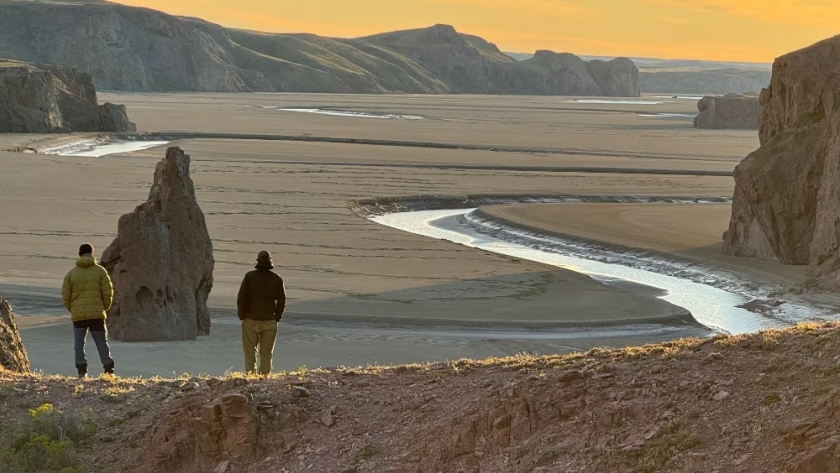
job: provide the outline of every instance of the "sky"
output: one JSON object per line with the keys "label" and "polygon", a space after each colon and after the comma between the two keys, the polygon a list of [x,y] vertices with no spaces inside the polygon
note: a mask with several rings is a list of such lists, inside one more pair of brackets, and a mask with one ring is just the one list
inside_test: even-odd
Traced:
{"label": "sky", "polygon": [[776,57],[840,33],[840,0],[235,0],[115,0],[123,4],[153,8],[173,14],[199,17],[229,27],[281,33],[305,32],[334,37],[355,37],[390,31],[450,23],[460,32],[481,36],[505,51],[531,53],[538,49],[589,55],[695,59],[731,61],[770,62]]}

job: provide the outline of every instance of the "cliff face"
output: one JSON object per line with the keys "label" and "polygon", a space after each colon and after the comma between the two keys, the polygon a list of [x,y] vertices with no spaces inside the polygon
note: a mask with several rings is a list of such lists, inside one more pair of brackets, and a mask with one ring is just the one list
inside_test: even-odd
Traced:
{"label": "cliff face", "polygon": [[136,91],[211,91],[226,92],[259,91],[353,93],[467,93],[512,94],[639,95],[638,72],[629,59],[588,63],[569,55],[567,66],[557,67],[556,60],[519,63],[483,39],[458,33],[451,26],[439,25],[429,28],[396,32],[355,39],[333,39],[304,34],[288,35],[231,30],[197,19],[176,17],[152,10],[105,3],[67,4],[43,2],[0,2],[0,56],[31,62],[69,65],[90,74],[98,89]]}
{"label": "cliff face", "polygon": [[244,91],[264,83],[235,67],[231,55],[234,46],[221,27],[197,20],[182,19],[143,8],[134,8],[111,4],[62,4],[39,2],[13,2],[0,5],[0,56],[29,62],[59,64],[73,67],[90,74],[98,88],[104,90],[166,91],[171,90]]}
{"label": "cliff face", "polygon": [[722,97],[707,96],[700,100],[697,105],[699,113],[694,122],[695,128],[712,129],[758,129],[761,108],[758,95],[743,95],[729,94]]}
{"label": "cliff face", "polygon": [[736,184],[730,228],[724,235],[724,253],[736,256],[752,256],[764,259],[774,259],[787,264],[809,265],[809,273],[815,285],[828,289],[840,289],[840,224],[840,145],[840,85],[836,80],[840,75],[840,35],[776,59],[771,85],[761,93],[760,148],[748,156],[737,168],[735,174]]}
{"label": "cliff face", "polygon": [[124,106],[107,103],[103,105],[98,104],[94,87],[89,75],[70,68],[58,66],[45,66],[0,60],[0,132],[37,133],[80,131],[100,131],[121,132],[136,131],[135,125],[129,121]]}

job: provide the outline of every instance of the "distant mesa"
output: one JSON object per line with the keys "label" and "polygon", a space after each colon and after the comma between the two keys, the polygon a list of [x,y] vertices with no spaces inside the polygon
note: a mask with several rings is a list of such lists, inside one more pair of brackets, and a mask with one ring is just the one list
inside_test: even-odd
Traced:
{"label": "distant mesa", "polygon": [[198,19],[177,17],[153,10],[106,3],[1,2],[0,9],[0,56],[26,61],[67,65],[89,73],[99,90],[237,92],[258,91],[348,93],[502,94],[639,96],[638,70],[629,59],[587,62],[570,54],[541,53],[545,60],[517,61],[483,38],[460,33],[448,25],[380,34],[356,39],[336,39],[307,34],[273,34],[229,29]]}
{"label": "distant mesa", "polygon": [[137,127],[128,119],[125,106],[108,103],[98,105],[96,91],[89,75],[70,67],[47,65],[39,65],[0,59],[0,132],[25,133],[82,132],[135,132]]}
{"label": "distant mesa", "polygon": [[722,68],[712,68],[696,67],[686,68],[644,67],[640,69],[640,85],[642,93],[662,93],[710,95],[722,95],[732,93],[741,94],[759,91],[769,85],[771,75],[770,71],[754,66],[733,66]]}
{"label": "distant mesa", "polygon": [[773,67],[773,75],[770,86],[761,93],[760,148],[746,157],[736,169],[732,220],[724,238],[723,252],[728,255],[752,257],[795,265],[808,265],[809,284],[817,288],[835,291],[840,289],[840,216],[840,168],[837,157],[840,152],[840,88],[837,78],[840,74],[840,35],[778,58]]}
{"label": "distant mesa", "polygon": [[705,96],[697,104],[699,113],[694,120],[694,127],[705,129],[747,129],[758,130],[761,107],[758,95],[752,94],[741,95],[735,94],[728,94],[723,97]]}
{"label": "distant mesa", "polygon": [[[640,89],[642,93],[690,95],[722,95],[730,93],[740,94],[758,91],[770,84],[771,64],[677,59],[658,59],[633,57],[629,58],[639,70]],[[531,59],[533,54],[505,52],[509,56],[520,61]],[[583,56],[582,59],[591,61],[609,59],[595,56]]]}
{"label": "distant mesa", "polygon": [[117,237],[102,255],[102,265],[107,269],[113,280],[115,292],[114,304],[109,315],[109,329],[116,339],[124,341],[159,341],[192,340],[201,335],[209,335],[210,318],[206,302],[213,285],[214,260],[211,243],[203,213],[196,200],[193,182],[190,177],[190,157],[177,147],[170,147],[155,169],[153,184],[147,201],[119,219]]}

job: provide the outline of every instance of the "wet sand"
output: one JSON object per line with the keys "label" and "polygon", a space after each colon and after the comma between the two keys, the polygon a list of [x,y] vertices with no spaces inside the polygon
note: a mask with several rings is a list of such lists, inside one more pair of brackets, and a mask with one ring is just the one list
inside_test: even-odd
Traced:
{"label": "wet sand", "polygon": [[[659,314],[681,314],[681,309],[644,294],[608,287],[577,274],[386,228],[357,216],[347,208],[350,201],[363,198],[439,194],[458,194],[732,195],[732,178],[723,176],[624,174],[619,169],[729,170],[758,142],[753,132],[695,131],[687,120],[638,117],[636,109],[664,112],[690,111],[695,104],[686,101],[655,106],[575,104],[556,97],[386,97],[265,94],[119,94],[102,98],[125,104],[141,130],[295,134],[564,148],[592,151],[593,155],[422,149],[345,144],[223,140],[187,140],[177,143],[193,156],[193,178],[215,247],[216,283],[209,301],[214,318],[213,336],[197,342],[150,345],[114,345],[115,355],[136,374],[161,373],[154,356],[173,370],[215,373],[239,366],[239,341],[233,311],[237,286],[261,248],[274,252],[290,296],[289,313],[278,341],[277,363],[280,368],[407,362],[509,354],[519,351],[564,352],[596,346],[621,346],[659,340],[662,336],[641,332],[628,337],[585,336],[576,340],[546,341],[485,336],[447,338],[417,326],[460,327],[470,320],[495,329],[507,323],[563,323],[563,301],[577,298],[598,319],[621,324]],[[101,251],[114,239],[117,219],[146,199],[155,163],[164,155],[162,147],[128,154],[99,158],[0,153],[0,291],[22,315],[53,315],[63,313],[56,290],[80,243],[89,240]],[[65,320],[57,325],[25,326],[23,334],[36,368],[70,374],[64,358],[69,349]],[[421,115],[427,120],[381,120],[283,112],[257,107],[267,103]],[[615,173],[532,171],[491,167],[508,164],[543,167],[598,166],[617,168]],[[170,362],[186,349],[197,365]],[[391,163],[441,165],[436,167],[387,166]],[[700,334],[693,328],[669,336]],[[469,169],[447,167],[469,163]],[[394,329],[408,331],[395,338]]]}
{"label": "wet sand", "polygon": [[656,250],[689,255],[698,249],[721,244],[723,232],[728,228],[731,212],[731,204],[678,204],[654,203],[641,205],[635,204],[553,204],[489,206],[481,209],[487,216],[505,221],[512,225],[636,248]]}

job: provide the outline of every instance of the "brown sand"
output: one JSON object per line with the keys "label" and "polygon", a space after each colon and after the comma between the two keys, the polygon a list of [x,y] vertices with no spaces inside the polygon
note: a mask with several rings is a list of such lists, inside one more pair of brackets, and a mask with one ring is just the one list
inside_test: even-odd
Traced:
{"label": "brown sand", "polygon": [[[348,201],[361,198],[429,194],[543,194],[732,195],[732,180],[728,177],[638,174],[597,174],[480,168],[507,163],[547,166],[588,165],[634,169],[664,167],[689,170],[731,169],[756,142],[755,133],[698,131],[690,127],[690,121],[639,117],[633,107],[656,111],[691,110],[693,102],[655,106],[603,105],[604,111],[550,97],[386,97],[262,94],[117,95],[103,98],[125,103],[141,130],[181,130],[345,136],[461,143],[501,144],[617,152],[623,157],[421,149],[353,145],[227,140],[189,140],[179,143],[193,158],[193,176],[214,244],[217,263],[210,304],[217,321],[211,337],[194,343],[116,346],[117,359],[137,374],[190,371],[218,373],[240,364],[233,307],[237,285],[260,249],[270,249],[277,257],[291,297],[290,314],[278,341],[277,367],[401,362],[508,354],[519,351],[562,352],[598,345],[620,346],[661,339],[645,333],[613,339],[590,335],[571,340],[534,341],[522,336],[491,334],[478,337],[417,331],[418,324],[444,330],[481,321],[496,332],[513,322],[537,324],[630,323],[656,317],[680,316],[682,310],[648,296],[607,287],[577,274],[385,228],[355,215],[347,209]],[[89,241],[102,251],[113,239],[117,218],[146,199],[154,165],[164,150],[152,149],[127,155],[92,158],[0,153],[0,289],[22,314],[62,314],[57,289],[79,243]],[[24,338],[35,366],[50,372],[72,372],[59,354],[68,352],[70,342],[63,325],[24,328]],[[257,108],[261,104],[325,107],[423,115],[429,120],[385,120],[304,114]],[[437,163],[439,168],[367,166],[373,164]],[[581,310],[558,310],[573,298]],[[475,164],[473,169],[448,169],[447,164]]]}
{"label": "brown sand", "polygon": [[728,227],[731,211],[731,204],[676,204],[655,203],[646,205],[630,204],[539,204],[492,206],[481,209],[487,215],[521,226],[624,246],[678,253],[685,253],[721,242],[721,233]]}

